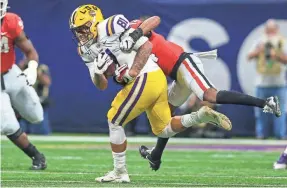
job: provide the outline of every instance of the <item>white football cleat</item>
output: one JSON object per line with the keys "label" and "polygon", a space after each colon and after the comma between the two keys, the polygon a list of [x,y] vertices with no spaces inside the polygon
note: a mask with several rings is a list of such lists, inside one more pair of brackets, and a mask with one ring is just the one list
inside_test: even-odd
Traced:
{"label": "white football cleat", "polygon": [[280,117],[281,116],[281,112],[279,102],[279,100],[277,96],[272,96],[266,99],[266,104],[263,109],[263,112],[266,113],[270,113],[275,114],[276,117]]}
{"label": "white football cleat", "polygon": [[275,162],[273,165],[273,169],[276,170],[283,170],[287,168],[287,165],[285,163],[281,163]]}
{"label": "white football cleat", "polygon": [[94,179],[98,182],[102,182],[100,183],[109,182],[126,183],[128,183],[130,182],[130,180],[129,176],[126,170],[123,172],[119,172],[115,170],[108,172],[105,176],[96,178]]}
{"label": "white football cleat", "polygon": [[[280,170],[287,169],[287,156],[286,152],[284,152],[283,152],[280,157],[278,161],[276,161],[273,165],[273,169],[278,170]],[[286,149],[285,151],[287,150],[287,147]]]}
{"label": "white football cleat", "polygon": [[232,129],[232,124],[228,117],[223,114],[216,111],[212,109],[207,106],[202,106],[198,112],[198,116],[200,119],[202,123],[211,123],[219,127],[229,131],[230,130]]}

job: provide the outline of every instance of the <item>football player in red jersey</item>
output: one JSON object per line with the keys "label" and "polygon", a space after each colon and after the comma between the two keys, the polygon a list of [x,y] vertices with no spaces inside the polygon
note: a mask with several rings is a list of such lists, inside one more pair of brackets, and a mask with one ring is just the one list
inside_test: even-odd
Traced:
{"label": "football player in red jersey", "polygon": [[[275,114],[278,118],[281,114],[278,98],[273,96],[265,100],[257,98],[239,92],[220,90],[218,91],[212,84],[204,74],[203,65],[199,57],[191,53],[184,52],[183,48],[176,44],[167,40],[161,35],[153,31],[160,23],[160,19],[157,15],[144,20],[135,20],[131,22],[131,26],[135,29],[129,36],[122,40],[120,47],[122,51],[129,52],[132,47],[139,37],[144,35],[147,36],[153,45],[152,53],[156,56],[158,64],[166,75],[170,77],[174,80],[168,92],[168,98],[172,112],[177,107],[183,104],[191,93],[193,92],[202,100],[219,104],[235,104],[251,106],[262,108],[264,112],[269,112]],[[140,146],[140,152],[143,157],[149,160],[152,169],[155,170],[159,169],[161,161],[162,154],[168,140],[168,138],[162,138],[158,137],[158,141],[155,148],[151,150],[144,146]]]}
{"label": "football player in red jersey", "polygon": [[[8,0],[0,0],[1,35],[1,116],[2,114],[1,123],[1,133],[3,133],[28,156],[32,159],[32,167],[29,169],[36,170],[41,170],[46,168],[46,161],[44,155],[38,151],[34,145],[30,143],[26,135],[20,127],[15,115],[14,108],[19,112],[21,116],[32,123],[42,122],[43,118],[43,110],[39,98],[32,85],[36,82],[38,61],[38,55],[32,44],[27,38],[23,30],[23,23],[20,17],[13,13],[7,13]],[[15,48],[15,44],[25,55],[29,61],[28,68],[22,72],[19,67],[15,63]]]}

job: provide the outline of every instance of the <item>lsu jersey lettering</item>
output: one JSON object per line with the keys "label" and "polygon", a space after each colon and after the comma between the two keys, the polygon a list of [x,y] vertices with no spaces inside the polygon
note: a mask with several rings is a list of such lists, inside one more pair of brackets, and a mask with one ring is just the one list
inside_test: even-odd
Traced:
{"label": "lsu jersey lettering", "polygon": [[[168,41],[161,35],[153,31],[152,30],[150,35],[149,40],[153,45],[152,53],[155,54],[155,55],[158,59],[157,63],[161,69],[162,69],[166,76],[169,76],[172,71],[174,66],[179,58],[180,55],[184,52],[183,48],[176,44],[172,42]],[[131,21],[130,26],[135,29],[139,27],[142,22],[143,21],[138,20],[135,20]]]}
{"label": "lsu jersey lettering", "polygon": [[1,30],[1,73],[6,72],[11,68],[14,63],[15,65],[15,53],[14,42],[16,38],[20,35],[24,28],[23,23],[20,17],[17,15],[13,13],[6,13],[2,21]]}
{"label": "lsu jersey lettering", "polygon": [[[136,55],[136,50],[149,39],[145,38],[147,37],[143,37],[135,44],[134,49],[131,53],[125,53],[120,50],[119,45],[122,37],[126,37],[129,33],[133,31],[130,27],[129,21],[122,15],[113,15],[98,24],[97,29],[98,27],[98,35],[97,42],[88,47],[84,46],[79,47],[78,51],[83,60],[87,63],[93,62],[98,55],[100,53],[104,52],[109,54],[113,58],[115,63],[119,66],[125,63],[127,64],[129,68],[132,66],[134,59]],[[142,75],[144,73],[154,71],[159,69],[158,65],[154,62],[152,56],[148,60],[146,64],[138,76]]]}

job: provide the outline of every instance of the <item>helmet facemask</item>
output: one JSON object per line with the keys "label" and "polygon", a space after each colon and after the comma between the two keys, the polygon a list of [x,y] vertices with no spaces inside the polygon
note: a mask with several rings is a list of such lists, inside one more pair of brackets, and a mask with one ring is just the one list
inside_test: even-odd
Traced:
{"label": "helmet facemask", "polygon": [[77,42],[80,46],[88,46],[92,45],[92,44],[96,38],[96,35],[94,34],[97,34],[96,30],[96,25],[95,25],[90,21],[88,21],[88,22],[82,25],[71,29],[71,30],[73,33]]}

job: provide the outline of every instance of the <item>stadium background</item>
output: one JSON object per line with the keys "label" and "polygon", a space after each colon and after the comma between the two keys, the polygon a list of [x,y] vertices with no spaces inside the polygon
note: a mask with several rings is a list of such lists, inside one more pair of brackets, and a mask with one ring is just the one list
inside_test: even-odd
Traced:
{"label": "stadium background", "polygon": [[[50,120],[54,132],[108,132],[106,120],[106,113],[115,94],[119,87],[112,83],[106,92],[97,91],[90,80],[88,71],[77,54],[76,45],[72,39],[72,34],[69,30],[68,20],[72,11],[80,4],[91,3],[98,5],[102,10],[105,17],[115,14],[124,14],[130,21],[143,15],[157,15],[162,18],[162,22],[157,31],[170,39],[184,46],[187,51],[203,51],[218,48],[220,60],[205,63],[205,68],[207,73],[216,86],[223,89],[230,89],[252,93],[252,72],[253,68],[251,64],[246,63],[246,53],[254,38],[259,33],[258,27],[271,17],[279,20],[282,29],[287,35],[287,15],[286,10],[287,2],[282,0],[235,0],[231,1],[223,0],[183,0],[179,1],[175,0],[108,0],[102,1],[80,0],[28,0],[22,1],[10,0],[9,4],[11,8],[9,11],[19,14],[23,19],[26,32],[34,44],[40,55],[40,62],[49,65],[51,71],[53,82],[51,89],[51,96],[53,103],[50,109]],[[224,105],[218,110],[228,115],[233,122],[232,135],[249,136],[254,135],[254,121],[253,108],[240,106]],[[142,132],[146,131],[146,126],[138,126]],[[16,57],[21,58],[19,52]],[[146,123],[143,119],[141,123]]]}

